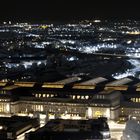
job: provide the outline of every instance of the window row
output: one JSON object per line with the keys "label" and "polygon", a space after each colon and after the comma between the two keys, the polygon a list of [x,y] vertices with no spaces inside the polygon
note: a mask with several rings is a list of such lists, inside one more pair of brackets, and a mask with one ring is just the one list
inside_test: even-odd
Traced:
{"label": "window row", "polygon": [[140,103],[140,98],[131,98],[131,101],[134,102]]}
{"label": "window row", "polygon": [[[57,97],[57,94],[35,94],[35,97],[38,98],[48,98]],[[89,98],[89,96],[87,95],[70,95],[70,98],[75,99],[83,99],[88,100]]]}

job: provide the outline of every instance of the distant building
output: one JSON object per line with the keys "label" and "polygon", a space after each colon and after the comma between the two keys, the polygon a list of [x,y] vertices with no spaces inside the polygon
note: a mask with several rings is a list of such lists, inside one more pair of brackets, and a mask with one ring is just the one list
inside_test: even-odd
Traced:
{"label": "distant building", "polygon": [[64,140],[94,140],[109,140],[110,138],[110,133],[108,125],[105,119],[100,118],[100,119],[82,120],[64,120],[58,119],[49,121],[45,126],[41,128],[34,132],[29,132],[31,133],[26,134],[26,140],[39,140],[37,139],[46,140],[59,140],[57,139]]}

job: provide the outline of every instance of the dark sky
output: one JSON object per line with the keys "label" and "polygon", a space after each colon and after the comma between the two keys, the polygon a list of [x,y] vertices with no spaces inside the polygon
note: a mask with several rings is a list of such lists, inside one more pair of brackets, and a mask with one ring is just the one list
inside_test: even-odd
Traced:
{"label": "dark sky", "polygon": [[2,5],[1,3],[0,14],[0,20],[18,20],[16,21],[25,20],[32,20],[36,21],[41,20],[53,20],[60,21],[77,19],[81,19],[102,18],[114,18],[123,19],[130,18],[140,19],[140,8],[139,3],[134,0],[129,1],[119,0],[91,0],[93,1],[83,0],[80,1],[76,0],[67,0],[63,1],[59,0],[30,0],[7,0],[7,2],[5,1]]}

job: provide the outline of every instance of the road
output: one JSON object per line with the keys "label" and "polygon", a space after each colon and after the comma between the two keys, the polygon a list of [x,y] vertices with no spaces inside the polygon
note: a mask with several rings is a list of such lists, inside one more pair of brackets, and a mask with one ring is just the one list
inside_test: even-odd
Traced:
{"label": "road", "polygon": [[122,135],[123,133],[124,128],[125,130],[125,124],[118,124],[112,121],[108,121],[108,122],[110,129],[111,136],[111,140],[121,140]]}
{"label": "road", "polygon": [[137,56],[133,54],[129,55],[121,54],[117,54],[103,53],[92,53],[92,55],[100,56],[109,57],[123,58],[136,59],[140,59],[140,55]]}

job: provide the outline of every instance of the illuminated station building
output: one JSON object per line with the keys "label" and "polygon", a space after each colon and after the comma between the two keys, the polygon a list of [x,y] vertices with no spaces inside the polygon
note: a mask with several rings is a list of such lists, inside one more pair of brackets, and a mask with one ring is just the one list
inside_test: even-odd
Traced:
{"label": "illuminated station building", "polygon": [[0,116],[8,116],[15,115],[24,116],[39,117],[41,123],[44,123],[46,120],[58,118],[67,119],[89,119],[101,117],[106,117],[110,120],[118,120],[120,116],[133,117],[139,120],[140,116],[140,107],[139,109],[140,101],[140,80],[136,79],[132,77],[128,77],[117,80],[112,78],[100,77],[95,78],[91,79],[85,79],[82,77],[72,77],[60,81],[48,83],[47,82],[43,83],[27,82],[16,82],[10,83],[4,82],[0,82]]}

